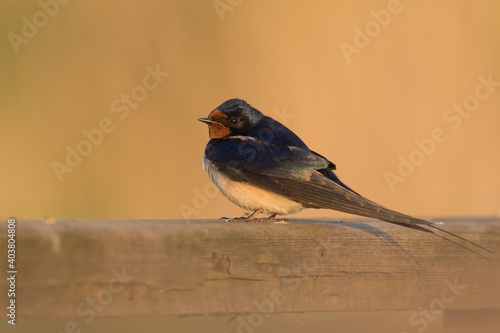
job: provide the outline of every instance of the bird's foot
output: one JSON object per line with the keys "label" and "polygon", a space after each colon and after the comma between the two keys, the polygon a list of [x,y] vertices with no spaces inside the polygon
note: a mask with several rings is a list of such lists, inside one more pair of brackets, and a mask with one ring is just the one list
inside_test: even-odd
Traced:
{"label": "bird's foot", "polygon": [[273,214],[267,218],[258,218],[254,217],[256,216],[262,212],[262,209],[258,209],[251,214],[243,217],[231,218],[224,217],[220,218],[227,222],[235,221],[252,222],[263,222],[282,223],[288,223],[288,219],[276,219],[277,214]]}
{"label": "bird's foot", "polygon": [[276,219],[276,213],[274,213],[266,219],[266,221],[275,223],[279,223],[288,224],[289,220],[280,218],[281,219]]}
{"label": "bird's foot", "polygon": [[289,222],[289,220],[287,219],[279,218],[281,219],[276,219],[269,221],[274,223],[277,224],[288,224]]}
{"label": "bird's foot", "polygon": [[246,222],[260,220],[254,217],[263,211],[261,210],[263,209],[258,209],[251,214],[247,216],[242,217],[232,218],[222,217],[221,219],[225,220],[226,222],[237,221],[244,221]]}
{"label": "bird's foot", "polygon": [[239,221],[243,221],[247,222],[259,220],[258,219],[254,217],[256,216],[263,211],[261,210],[263,209],[257,209],[257,210],[250,214],[250,215],[242,217],[235,218],[232,220]]}

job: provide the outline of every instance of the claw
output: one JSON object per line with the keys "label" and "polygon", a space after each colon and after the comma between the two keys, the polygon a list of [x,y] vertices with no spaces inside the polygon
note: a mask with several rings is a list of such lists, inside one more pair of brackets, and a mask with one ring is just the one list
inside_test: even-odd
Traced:
{"label": "claw", "polygon": [[262,212],[262,209],[258,209],[254,211],[254,212],[247,216],[242,217],[232,218],[231,218],[224,217],[220,218],[227,222],[235,221],[256,222],[265,222],[282,223],[286,223],[290,222],[286,219],[276,219],[276,213],[274,213],[267,218],[258,218],[254,217],[256,216]]}

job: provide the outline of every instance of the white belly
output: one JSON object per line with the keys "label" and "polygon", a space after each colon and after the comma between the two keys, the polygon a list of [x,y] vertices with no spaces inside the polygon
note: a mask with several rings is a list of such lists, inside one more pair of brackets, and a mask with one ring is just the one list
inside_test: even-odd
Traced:
{"label": "white belly", "polygon": [[304,208],[301,204],[278,194],[258,188],[247,183],[234,181],[223,174],[204,156],[203,159],[203,166],[212,181],[228,199],[245,210],[254,211],[261,208],[265,214],[272,214],[284,215],[298,212]]}

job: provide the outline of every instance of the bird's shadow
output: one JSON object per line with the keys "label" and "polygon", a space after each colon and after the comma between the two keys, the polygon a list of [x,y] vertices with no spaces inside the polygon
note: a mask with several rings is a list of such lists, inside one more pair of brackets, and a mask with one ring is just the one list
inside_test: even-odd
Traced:
{"label": "bird's shadow", "polygon": [[425,270],[417,260],[393,238],[393,236],[386,232],[372,225],[356,220],[352,220],[352,222],[344,221],[340,220],[318,219],[289,219],[290,222],[302,222],[307,223],[311,222],[316,223],[339,225],[371,234],[380,240],[384,243],[396,248],[400,251],[399,255],[409,257],[419,268],[418,272],[425,271]]}

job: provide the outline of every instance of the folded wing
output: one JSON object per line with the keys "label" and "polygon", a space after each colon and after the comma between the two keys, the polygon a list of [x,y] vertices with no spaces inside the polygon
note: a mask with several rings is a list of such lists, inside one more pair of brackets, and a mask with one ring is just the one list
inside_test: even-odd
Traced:
{"label": "folded wing", "polygon": [[386,208],[358,194],[341,182],[331,169],[333,164],[322,156],[307,149],[291,146],[277,145],[261,142],[255,138],[243,137],[232,137],[231,139],[214,142],[213,146],[207,146],[206,155],[218,169],[224,170],[228,176],[235,180],[245,182],[288,197],[309,208],[325,208],[377,219],[424,231],[430,231],[414,224],[432,225],[429,221],[412,217]]}

